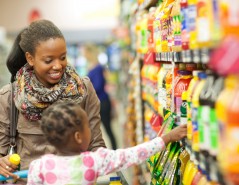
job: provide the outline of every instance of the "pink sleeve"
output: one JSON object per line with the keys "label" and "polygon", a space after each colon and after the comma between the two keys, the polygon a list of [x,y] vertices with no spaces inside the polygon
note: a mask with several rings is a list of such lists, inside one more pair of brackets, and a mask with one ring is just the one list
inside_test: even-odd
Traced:
{"label": "pink sleeve", "polygon": [[43,178],[41,174],[42,163],[41,159],[39,159],[32,161],[30,164],[30,165],[28,173],[27,185],[42,185],[43,183]]}
{"label": "pink sleeve", "polygon": [[153,155],[165,148],[165,145],[163,141],[160,137],[158,137],[152,140],[133,147],[124,149],[112,150],[104,148],[101,148],[94,152],[96,161],[97,163],[97,171],[99,176],[101,176],[117,171],[121,171],[119,170],[125,169],[135,164],[139,164],[143,162],[148,158]]}

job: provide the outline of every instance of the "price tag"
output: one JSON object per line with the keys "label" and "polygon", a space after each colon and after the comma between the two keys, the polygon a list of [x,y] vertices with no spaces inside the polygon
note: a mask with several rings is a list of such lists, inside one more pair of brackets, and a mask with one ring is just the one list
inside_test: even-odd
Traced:
{"label": "price tag", "polygon": [[209,50],[205,48],[201,50],[201,62],[205,64],[207,64],[209,61]]}
{"label": "price tag", "polygon": [[160,61],[160,53],[156,53],[156,61]]}
{"label": "price tag", "polygon": [[191,55],[191,54],[190,50],[186,50],[185,53],[185,62],[188,62],[186,63],[192,62]]}
{"label": "price tag", "polygon": [[186,60],[186,52],[184,50],[180,53],[182,53],[182,62],[184,62],[185,64]]}
{"label": "price tag", "polygon": [[192,51],[193,53],[193,62],[198,63],[200,62],[200,59],[199,50],[194,50]]}
{"label": "price tag", "polygon": [[173,62],[173,54],[174,53],[170,52],[168,54],[168,61]]}

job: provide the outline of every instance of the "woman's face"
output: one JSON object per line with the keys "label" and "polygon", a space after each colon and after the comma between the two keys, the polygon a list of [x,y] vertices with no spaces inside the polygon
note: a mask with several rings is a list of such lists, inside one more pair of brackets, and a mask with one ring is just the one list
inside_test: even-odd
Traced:
{"label": "woman's face", "polygon": [[44,86],[49,88],[58,83],[62,77],[63,73],[64,74],[67,63],[66,54],[66,44],[64,39],[60,38],[54,38],[56,39],[51,38],[51,39],[44,41],[40,42],[35,51],[35,55],[33,56],[29,53],[27,51],[26,56],[27,60],[29,64],[33,67],[35,74],[37,78]]}

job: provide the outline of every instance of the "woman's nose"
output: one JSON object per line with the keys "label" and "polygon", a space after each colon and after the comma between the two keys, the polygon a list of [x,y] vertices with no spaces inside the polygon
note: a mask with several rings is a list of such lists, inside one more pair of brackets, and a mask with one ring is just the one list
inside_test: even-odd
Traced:
{"label": "woman's nose", "polygon": [[62,69],[62,66],[60,62],[58,61],[56,61],[53,66],[54,71],[55,70],[59,70]]}

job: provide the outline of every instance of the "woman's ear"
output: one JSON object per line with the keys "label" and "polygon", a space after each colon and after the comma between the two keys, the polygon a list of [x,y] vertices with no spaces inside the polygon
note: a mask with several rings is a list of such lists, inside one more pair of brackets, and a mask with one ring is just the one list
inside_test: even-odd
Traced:
{"label": "woman's ear", "polygon": [[77,131],[78,132],[75,132],[74,136],[75,140],[78,144],[82,144],[82,138],[81,133]]}
{"label": "woman's ear", "polygon": [[33,67],[33,62],[34,60],[32,55],[28,52],[26,52],[25,55],[27,61],[29,65]]}

